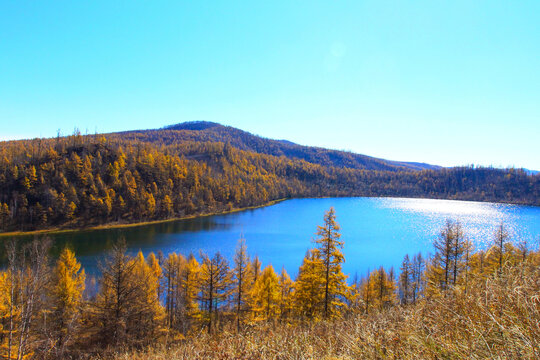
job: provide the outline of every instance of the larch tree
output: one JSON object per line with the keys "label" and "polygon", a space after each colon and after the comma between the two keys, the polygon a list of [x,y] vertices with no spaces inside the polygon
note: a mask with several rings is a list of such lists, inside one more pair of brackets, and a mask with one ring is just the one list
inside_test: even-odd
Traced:
{"label": "larch tree", "polygon": [[347,295],[348,287],[346,283],[346,276],[342,270],[342,264],[344,261],[344,256],[342,252],[344,242],[340,240],[341,235],[339,232],[340,228],[336,221],[335,209],[331,207],[324,216],[324,226],[318,226],[317,236],[319,237],[313,241],[318,245],[316,254],[321,260],[323,264],[323,287],[324,285],[323,316],[327,318],[333,317],[339,314],[341,309],[346,305],[343,300]]}
{"label": "larch tree", "polygon": [[135,297],[136,293],[135,285],[133,281],[133,276],[135,263],[131,257],[126,254],[126,246],[124,241],[122,241],[114,246],[110,254],[103,264],[100,264],[101,275],[100,282],[100,290],[96,297],[94,304],[94,324],[96,340],[103,345],[111,345],[115,346],[122,343],[127,343],[127,334],[130,325],[131,307],[136,301]]}
{"label": "larch tree", "polygon": [[312,249],[306,253],[304,258],[297,277],[294,288],[294,301],[296,313],[301,317],[309,319],[317,319],[319,314],[322,313],[322,309],[324,298],[324,279],[322,275],[324,274],[324,265],[322,261],[316,254],[316,250]]}
{"label": "larch tree", "polygon": [[135,264],[133,271],[134,295],[135,303],[131,304],[131,310],[133,314],[133,325],[130,331],[135,339],[139,342],[145,342],[150,339],[156,339],[160,326],[164,317],[164,311],[161,305],[159,295],[159,287],[161,270],[155,261],[152,268],[140,251],[136,257],[132,260]]}
{"label": "larch tree", "polygon": [[188,330],[194,320],[196,320],[200,317],[197,299],[198,288],[201,268],[199,263],[193,254],[190,254],[187,259],[184,267],[180,274],[180,285],[182,296],[183,304],[182,321],[184,334]]}
{"label": "larch tree", "polygon": [[385,269],[381,266],[380,268],[372,272],[369,276],[369,280],[365,289],[369,293],[365,296],[369,296],[374,307],[378,307],[380,309],[386,308],[395,303],[395,297],[396,286],[395,282],[391,280],[388,274]]}
{"label": "larch tree", "polygon": [[253,308],[257,320],[269,320],[277,317],[279,311],[280,289],[278,277],[273,268],[272,265],[268,265],[264,269],[252,288]]}
{"label": "larch tree", "polygon": [[245,239],[241,237],[238,243],[234,257],[233,282],[233,298],[236,315],[236,323],[237,331],[239,331],[241,322],[242,314],[248,310],[249,306],[249,291],[252,287],[252,280],[253,276],[252,267],[250,266]]}
{"label": "larch tree", "polygon": [[400,299],[402,304],[406,305],[412,302],[412,289],[413,265],[411,262],[408,254],[406,254],[402,262],[401,269],[400,267],[401,272],[399,278],[399,284],[398,282]]}
{"label": "larch tree", "polygon": [[253,276],[252,277],[252,285],[254,284],[260,275],[261,273],[261,263],[258,256],[255,256],[251,263],[250,264],[251,269],[250,270]]}
{"label": "larch tree", "polygon": [[178,304],[177,294],[179,293],[178,287],[180,280],[180,273],[182,270],[183,264],[185,261],[182,256],[175,253],[170,253],[164,262],[163,267],[163,280],[164,282],[163,287],[165,295],[165,307],[167,316],[166,319],[166,323],[169,328],[173,328],[176,324]]}
{"label": "larch tree", "polygon": [[463,258],[466,253],[466,238],[465,240],[463,229],[460,222],[456,222],[453,227],[452,246],[452,281],[453,285],[457,284],[460,271],[463,266]]}
{"label": "larch tree", "polygon": [[424,289],[424,281],[423,276],[425,269],[425,260],[420,252],[414,256],[412,262],[412,276],[411,281],[412,279],[411,287],[412,285],[412,302],[415,303]]}
{"label": "larch tree", "polygon": [[490,263],[496,267],[498,274],[501,274],[503,265],[504,265],[506,252],[505,252],[509,239],[509,234],[506,228],[502,222],[501,222],[494,234],[493,245],[490,251],[492,255],[490,258]]}
{"label": "larch tree", "polygon": [[288,318],[293,308],[293,295],[294,285],[290,277],[286,271],[284,266],[279,276],[279,285],[280,291],[279,306],[280,318],[284,319]]}
{"label": "larch tree", "polygon": [[435,274],[433,274],[435,279],[432,280],[432,284],[440,287],[443,291],[448,289],[450,285],[452,265],[453,265],[453,258],[454,244],[453,235],[454,237],[453,223],[448,219],[438,238],[434,241],[433,245],[435,249],[435,253],[432,265]]}
{"label": "larch tree", "polygon": [[8,267],[3,286],[4,293],[2,297],[7,302],[5,315],[7,322],[2,335],[8,340],[2,346],[2,356],[8,359],[14,359],[21,360],[29,358],[37,348],[41,335],[31,330],[41,327],[38,322],[39,316],[46,308],[45,299],[41,292],[48,287],[50,279],[50,274],[48,266],[48,253],[50,245],[50,240],[46,238],[39,241],[35,240],[30,243],[19,247],[15,241],[8,244],[7,252],[8,258]]}
{"label": "larch tree", "polygon": [[201,253],[202,263],[200,274],[199,299],[202,305],[202,310],[206,311],[207,329],[210,334],[213,328],[213,321],[220,308],[228,296],[230,287],[230,279],[229,266],[227,261],[218,251],[211,259],[207,254]]}
{"label": "larch tree", "polygon": [[439,236],[432,242],[435,249],[435,253],[431,260],[427,270],[428,287],[427,292],[428,296],[439,295],[457,284],[460,273],[463,266],[463,258],[465,254],[465,244],[466,240],[464,236],[462,226],[457,222],[447,220]]}
{"label": "larch tree", "polygon": [[68,248],[64,248],[60,255],[53,272],[52,283],[50,295],[52,306],[52,327],[54,343],[54,349],[58,357],[63,357],[66,349],[73,337],[73,332],[77,330],[78,324],[80,320],[80,314],[86,277],[84,269],[81,269],[81,265],[77,260],[74,253]]}
{"label": "larch tree", "polygon": [[101,275],[100,290],[94,303],[94,319],[97,341],[105,345],[117,345],[122,344],[126,346],[145,344],[156,337],[164,313],[158,298],[158,280],[155,270],[150,267],[141,252],[135,258],[127,255],[124,241],[114,247],[112,253],[101,267]]}

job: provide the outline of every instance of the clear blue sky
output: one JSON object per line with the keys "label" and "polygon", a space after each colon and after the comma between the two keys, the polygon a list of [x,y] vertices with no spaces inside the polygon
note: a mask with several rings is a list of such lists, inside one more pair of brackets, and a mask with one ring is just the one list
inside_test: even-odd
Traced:
{"label": "clear blue sky", "polygon": [[287,139],[303,144],[343,149],[389,159],[427,162],[446,166],[466,164],[525,167],[540,170],[540,1],[436,1],[220,1],[0,1],[0,139],[54,136],[59,128],[66,135],[76,127],[92,133],[160,127],[179,122],[202,119],[238,127],[266,137]]}

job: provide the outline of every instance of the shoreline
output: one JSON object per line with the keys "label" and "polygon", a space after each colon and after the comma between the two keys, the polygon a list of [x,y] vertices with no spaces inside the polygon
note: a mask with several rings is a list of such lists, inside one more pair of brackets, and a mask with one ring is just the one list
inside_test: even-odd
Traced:
{"label": "shoreline", "polygon": [[36,235],[58,234],[83,231],[105,230],[127,228],[164,223],[197,218],[210,216],[230,214],[247,210],[251,210],[274,205],[289,199],[288,198],[279,199],[273,200],[261,205],[251,206],[224,211],[200,214],[157,220],[129,223],[111,223],[87,227],[73,228],[68,228],[64,229],[58,228],[38,230],[28,231],[17,231],[2,233],[0,233],[0,239],[8,237],[16,237]]}
{"label": "shoreline", "polygon": [[149,225],[171,222],[210,216],[222,215],[271,206],[284,201],[292,199],[306,199],[311,198],[316,199],[339,198],[384,198],[407,199],[442,200],[469,202],[486,203],[523,206],[537,208],[540,206],[531,204],[512,202],[482,200],[456,199],[441,197],[417,197],[395,196],[321,196],[319,197],[300,197],[284,198],[273,200],[261,205],[243,207],[226,211],[207,213],[157,220],[128,223],[111,223],[87,227],[71,228],[57,228],[28,231],[16,231],[0,233],[0,241],[7,237],[16,237],[36,235],[57,234],[82,231],[88,231],[126,228]]}

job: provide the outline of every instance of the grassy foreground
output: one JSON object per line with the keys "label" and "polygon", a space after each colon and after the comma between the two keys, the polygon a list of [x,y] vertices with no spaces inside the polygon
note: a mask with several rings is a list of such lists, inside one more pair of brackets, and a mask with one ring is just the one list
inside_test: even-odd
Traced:
{"label": "grassy foreground", "polygon": [[351,312],[339,320],[288,324],[276,322],[261,322],[248,326],[238,333],[231,327],[210,335],[204,331],[195,333],[185,338],[139,352],[118,353],[104,358],[119,360],[132,360],[223,359],[480,359],[540,359],[540,267],[534,262],[505,267],[501,273],[490,277],[472,276],[467,291],[459,289],[449,291],[446,296],[423,299],[415,304],[404,306],[395,306],[365,314]]}

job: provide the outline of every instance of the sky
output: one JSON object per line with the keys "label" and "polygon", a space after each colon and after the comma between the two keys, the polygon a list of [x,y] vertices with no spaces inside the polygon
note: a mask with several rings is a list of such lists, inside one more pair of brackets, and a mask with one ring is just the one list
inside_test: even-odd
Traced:
{"label": "sky", "polygon": [[186,121],[205,120],[232,126],[263,136],[397,160],[425,162],[445,166],[474,164],[501,167],[512,166],[540,170],[540,1],[455,0],[395,1],[232,1],[0,1],[0,140],[45,137],[73,133],[74,127],[88,133],[157,128]]}

